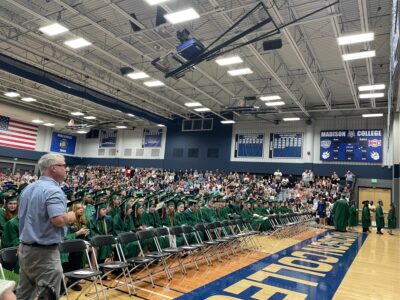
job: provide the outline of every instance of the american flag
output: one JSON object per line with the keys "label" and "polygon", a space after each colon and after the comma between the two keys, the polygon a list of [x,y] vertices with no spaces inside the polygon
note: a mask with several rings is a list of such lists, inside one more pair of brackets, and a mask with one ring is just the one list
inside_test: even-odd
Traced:
{"label": "american flag", "polygon": [[19,121],[13,120],[8,117],[0,115],[0,146],[3,146],[28,150],[35,150],[38,131],[38,127],[37,126]]}

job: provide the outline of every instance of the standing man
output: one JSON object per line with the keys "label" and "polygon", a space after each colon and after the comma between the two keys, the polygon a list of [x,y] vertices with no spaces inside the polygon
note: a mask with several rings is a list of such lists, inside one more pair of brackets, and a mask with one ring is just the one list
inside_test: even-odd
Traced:
{"label": "standing man", "polygon": [[349,214],[349,207],[346,200],[345,201],[344,196],[342,193],[341,199],[335,201],[333,208],[334,220],[335,230],[342,232],[346,232],[346,228],[348,224]]}
{"label": "standing man", "polygon": [[383,208],[382,210],[383,203],[380,199],[378,202],[378,207],[377,207],[375,212],[376,216],[376,220],[377,234],[382,234],[384,233],[380,230],[383,228],[384,228],[385,223],[384,219]]}
{"label": "standing man", "polygon": [[20,280],[17,290],[17,299],[22,300],[30,300],[37,294],[38,290],[37,282],[42,279],[49,283],[55,290],[58,299],[60,291],[63,270],[61,263],[58,245],[63,241],[66,230],[66,226],[69,222],[73,222],[75,218],[73,212],[67,214],[66,198],[59,185],[66,179],[66,166],[64,157],[62,155],[49,153],[41,157],[38,163],[41,175],[39,180],[25,188],[20,197],[20,207],[18,215],[20,222],[20,244],[19,248]]}
{"label": "standing man", "polygon": [[369,202],[370,201],[366,200],[361,203],[365,206],[363,206],[362,215],[362,224],[363,232],[371,232],[369,228],[371,225],[371,220],[369,208]]}

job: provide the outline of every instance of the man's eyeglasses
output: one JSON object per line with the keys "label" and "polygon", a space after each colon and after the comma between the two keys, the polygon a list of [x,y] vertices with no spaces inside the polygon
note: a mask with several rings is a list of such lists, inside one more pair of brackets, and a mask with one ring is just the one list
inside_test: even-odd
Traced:
{"label": "man's eyeglasses", "polygon": [[66,164],[53,164],[55,165],[51,165],[54,166],[66,167]]}

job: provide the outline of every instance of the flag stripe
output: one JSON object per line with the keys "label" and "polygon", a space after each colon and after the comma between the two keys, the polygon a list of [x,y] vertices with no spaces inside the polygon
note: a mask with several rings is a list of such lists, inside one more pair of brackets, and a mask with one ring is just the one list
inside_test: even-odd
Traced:
{"label": "flag stripe", "polygon": [[27,141],[24,139],[23,138],[9,137],[0,136],[0,141],[7,142],[7,141],[12,142],[17,142],[31,146],[31,145],[34,146],[36,145],[36,141]]}
{"label": "flag stripe", "polygon": [[0,146],[4,146],[7,147],[23,149],[28,150],[35,150],[35,147],[30,147],[26,145],[22,145],[18,143],[9,143],[11,142],[4,143],[0,141]]}
{"label": "flag stripe", "polygon": [[0,115],[0,146],[3,146],[28,150],[35,150],[36,146],[38,131],[38,126],[27,123],[21,121],[13,120],[10,118]]}

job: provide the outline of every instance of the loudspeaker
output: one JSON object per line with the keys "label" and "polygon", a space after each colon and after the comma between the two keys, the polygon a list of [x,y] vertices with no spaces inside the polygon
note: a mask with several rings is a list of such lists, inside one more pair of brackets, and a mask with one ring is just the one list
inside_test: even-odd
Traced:
{"label": "loudspeaker", "polygon": [[130,73],[134,72],[134,69],[130,67],[121,67],[120,69],[121,75],[125,76],[126,75]]}
{"label": "loudspeaker", "polygon": [[308,125],[311,125],[312,124],[312,120],[311,119],[307,119],[305,123]]}
{"label": "loudspeaker", "polygon": [[280,39],[274,39],[276,40],[272,40],[264,41],[263,44],[263,50],[266,51],[278,49],[282,48],[282,40]]}

